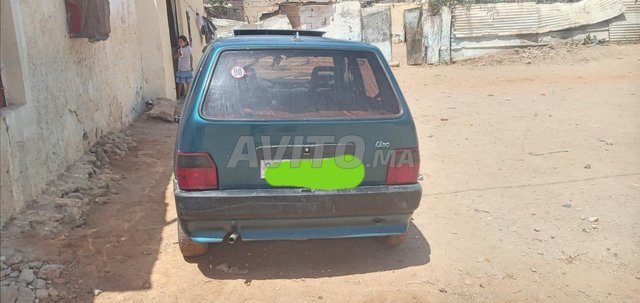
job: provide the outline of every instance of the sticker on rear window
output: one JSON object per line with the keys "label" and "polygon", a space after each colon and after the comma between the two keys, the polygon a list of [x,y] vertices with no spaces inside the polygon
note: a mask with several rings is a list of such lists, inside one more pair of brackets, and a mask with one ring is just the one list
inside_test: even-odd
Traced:
{"label": "sticker on rear window", "polygon": [[236,66],[231,69],[231,74],[233,78],[240,79],[242,78],[247,74],[242,66]]}

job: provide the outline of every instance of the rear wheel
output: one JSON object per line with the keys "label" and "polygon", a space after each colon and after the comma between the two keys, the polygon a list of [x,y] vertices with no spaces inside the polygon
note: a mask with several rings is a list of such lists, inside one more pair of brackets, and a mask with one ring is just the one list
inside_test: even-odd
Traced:
{"label": "rear wheel", "polygon": [[405,232],[405,233],[397,235],[390,236],[386,236],[381,238],[383,244],[389,247],[396,247],[400,245],[406,240],[408,233]]}
{"label": "rear wheel", "polygon": [[206,253],[208,248],[208,244],[198,243],[191,241],[186,233],[183,228],[181,222],[178,221],[178,241],[179,247],[181,252],[184,257],[191,257],[200,256]]}

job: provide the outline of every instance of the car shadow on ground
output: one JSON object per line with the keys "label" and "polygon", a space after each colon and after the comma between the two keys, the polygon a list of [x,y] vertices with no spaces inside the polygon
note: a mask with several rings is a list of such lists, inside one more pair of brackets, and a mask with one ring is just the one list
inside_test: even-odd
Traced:
{"label": "car shadow on ground", "polygon": [[[185,259],[190,263],[196,263],[204,276],[213,279],[243,279],[247,281],[256,280],[313,278],[341,276],[393,270],[429,264],[430,260],[431,249],[428,241],[416,226],[411,222],[406,242],[397,247],[386,247],[379,238],[361,238],[294,241],[278,241],[238,242],[234,244],[219,244],[211,245],[207,254],[201,257]],[[235,267],[249,272],[242,274],[231,274],[215,268],[223,263],[227,263],[228,267]]]}

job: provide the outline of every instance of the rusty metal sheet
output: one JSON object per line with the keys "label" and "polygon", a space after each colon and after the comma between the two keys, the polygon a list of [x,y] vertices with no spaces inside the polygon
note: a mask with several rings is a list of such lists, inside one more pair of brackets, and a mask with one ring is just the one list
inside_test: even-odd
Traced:
{"label": "rusty metal sheet", "polygon": [[404,30],[406,38],[407,64],[410,65],[419,65],[423,64],[424,50],[422,27],[422,7],[417,7],[415,8],[404,10]]}

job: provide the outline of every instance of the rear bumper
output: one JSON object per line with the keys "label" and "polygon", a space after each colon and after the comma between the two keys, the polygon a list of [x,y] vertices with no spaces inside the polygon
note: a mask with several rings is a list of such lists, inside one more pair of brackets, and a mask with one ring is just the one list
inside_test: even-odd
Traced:
{"label": "rear bumper", "polygon": [[275,189],[227,190],[188,192],[176,190],[175,197],[178,215],[185,230],[195,242],[221,242],[228,232],[239,232],[243,240],[268,240],[329,238],[375,236],[399,234],[405,232],[412,214],[419,205],[421,196],[421,186],[417,184],[392,186],[364,186],[350,190],[328,191],[314,191],[302,189]]}

